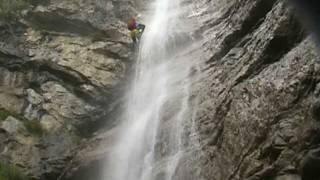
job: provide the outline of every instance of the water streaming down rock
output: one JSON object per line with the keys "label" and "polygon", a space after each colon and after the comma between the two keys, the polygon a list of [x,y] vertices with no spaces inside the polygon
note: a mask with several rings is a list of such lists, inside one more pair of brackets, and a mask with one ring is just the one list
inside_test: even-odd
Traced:
{"label": "water streaming down rock", "polygon": [[184,146],[182,141],[184,133],[183,122],[192,116],[192,111],[189,106],[189,83],[188,76],[190,73],[192,65],[179,56],[179,52],[181,53],[191,39],[183,32],[181,14],[179,10],[179,1],[162,0],[158,0],[153,3],[151,8],[155,12],[153,17],[147,22],[149,22],[141,44],[136,67],[136,73],[133,85],[129,93],[128,104],[123,123],[120,128],[116,146],[108,156],[106,168],[103,179],[114,180],[149,180],[161,178],[167,180],[171,180],[183,152]]}

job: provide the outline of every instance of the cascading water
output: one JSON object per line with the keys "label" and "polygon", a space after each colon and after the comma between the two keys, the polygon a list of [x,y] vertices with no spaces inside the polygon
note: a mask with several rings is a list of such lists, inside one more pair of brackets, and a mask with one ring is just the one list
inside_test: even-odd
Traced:
{"label": "cascading water", "polygon": [[183,134],[184,134],[183,122],[192,117],[192,111],[189,106],[189,89],[190,83],[187,78],[190,73],[192,65],[179,56],[177,46],[181,47],[183,43],[182,33],[179,4],[178,0],[157,0],[151,5],[155,15],[150,19],[140,45],[136,68],[136,72],[133,84],[129,94],[128,103],[123,123],[119,129],[117,144],[108,156],[105,171],[102,180],[149,180],[158,179],[159,174],[163,174],[161,178],[167,180],[172,180],[177,166],[184,150]]}

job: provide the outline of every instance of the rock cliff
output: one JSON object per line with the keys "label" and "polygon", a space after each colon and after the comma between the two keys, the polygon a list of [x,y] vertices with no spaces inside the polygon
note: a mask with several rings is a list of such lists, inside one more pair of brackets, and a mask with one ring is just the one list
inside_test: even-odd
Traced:
{"label": "rock cliff", "polygon": [[[189,30],[194,42],[181,56],[188,56],[189,61],[195,61],[194,73],[190,74],[192,91],[189,103],[197,110],[194,119],[196,131],[184,133],[186,139],[195,138],[199,145],[185,143],[188,150],[182,157],[175,175],[175,179],[192,180],[234,180],[247,179],[251,180],[266,179],[282,180],[319,179],[319,122],[320,69],[317,48],[313,42],[313,38],[298,20],[294,9],[284,0],[199,0],[195,1],[185,0],[182,4],[183,8],[195,10],[187,17],[196,24]],[[126,0],[116,1],[52,0],[41,4],[34,3],[14,26],[13,34],[6,26],[1,26],[0,43],[0,106],[5,118],[1,119],[0,159],[16,165],[34,179],[81,178],[88,180],[98,174],[101,161],[113,143],[117,119],[124,97],[123,93],[134,58],[123,20],[141,8],[143,3]],[[158,143],[160,157],[166,143],[165,138],[158,138],[165,141]],[[165,137],[165,131],[160,131],[159,137]],[[190,122],[183,125],[187,128],[191,126]],[[157,177],[161,178],[161,167]]]}
{"label": "rock cliff", "polygon": [[1,25],[0,40],[0,87],[1,141],[0,145],[1,153],[0,158],[2,162],[8,162],[19,167],[29,176],[35,179],[56,179],[66,167],[74,153],[78,145],[82,143],[82,139],[90,136],[101,126],[112,127],[116,121],[116,115],[123,99],[123,88],[126,84],[126,75],[130,70],[134,56],[124,21],[128,16],[136,14],[135,8],[136,4],[130,1],[80,1],[76,0],[72,1],[53,0],[51,1],[33,2],[21,14],[17,22],[11,22],[10,26],[4,23]]}
{"label": "rock cliff", "polygon": [[[312,108],[318,96],[319,68],[317,50],[312,40],[295,15],[295,10],[285,1],[276,1],[225,1],[205,2],[199,7],[204,11],[199,15],[202,23],[198,31],[205,39],[199,43],[199,54],[201,54],[199,75],[194,81],[193,97],[197,100],[192,104],[198,108],[196,123],[197,123],[202,153],[198,158],[198,168],[198,177],[188,179],[274,179],[278,180],[293,179],[319,179],[318,175],[313,168],[317,167],[317,157],[312,153],[318,144],[318,125],[317,118],[312,118]],[[214,17],[211,12],[220,12]],[[190,171],[197,169],[190,166]]]}

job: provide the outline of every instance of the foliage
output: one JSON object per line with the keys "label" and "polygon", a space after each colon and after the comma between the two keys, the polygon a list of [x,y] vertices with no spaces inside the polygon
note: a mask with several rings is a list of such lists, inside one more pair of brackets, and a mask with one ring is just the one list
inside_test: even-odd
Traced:
{"label": "foliage", "polygon": [[5,110],[1,109],[0,110],[0,121],[4,121],[8,116],[11,116],[11,113]]}
{"label": "foliage", "polygon": [[[44,134],[44,131],[41,125],[39,120],[35,119],[31,120],[26,119],[23,117],[17,114],[14,114],[6,110],[0,108],[0,121],[3,121],[7,119],[7,117],[12,116],[20,120],[21,119],[23,120],[21,120],[24,124],[24,125],[28,131],[29,132],[34,135],[41,136]],[[1,178],[0,180],[2,180]]]}
{"label": "foliage", "polygon": [[10,21],[15,19],[20,13],[20,11],[24,9],[29,5],[28,0],[0,0],[0,21]]}
{"label": "foliage", "polygon": [[42,136],[44,133],[44,131],[41,125],[39,120],[35,119],[31,120],[26,120],[25,119],[24,124],[28,131],[29,132],[32,134],[39,136]]}
{"label": "foliage", "polygon": [[28,180],[28,178],[19,171],[16,167],[2,163],[0,163],[0,180]]}

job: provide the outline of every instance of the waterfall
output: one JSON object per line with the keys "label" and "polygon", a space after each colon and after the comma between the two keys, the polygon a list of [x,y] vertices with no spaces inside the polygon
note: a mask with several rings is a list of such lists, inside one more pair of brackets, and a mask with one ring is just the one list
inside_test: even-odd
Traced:
{"label": "waterfall", "polygon": [[178,0],[173,1],[169,0],[157,0],[151,4],[150,12],[154,12],[152,16],[146,22],[147,27],[140,44],[140,48],[136,65],[136,71],[132,86],[129,93],[126,111],[124,113],[124,119],[118,132],[115,146],[106,159],[106,165],[104,174],[102,180],[150,180],[157,179],[172,180],[181,157],[182,157],[186,147],[184,140],[185,128],[183,123],[188,122],[192,123],[193,112],[189,105],[189,100],[190,82],[188,78],[192,67],[191,63],[182,57],[183,51],[181,47],[185,46],[190,39],[183,30],[183,25]]}

